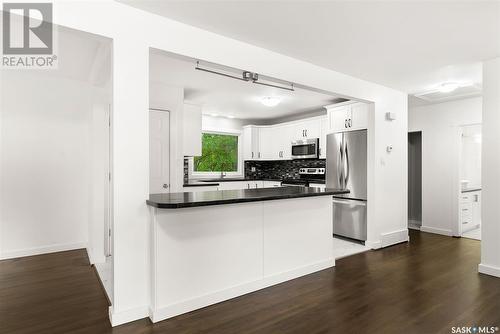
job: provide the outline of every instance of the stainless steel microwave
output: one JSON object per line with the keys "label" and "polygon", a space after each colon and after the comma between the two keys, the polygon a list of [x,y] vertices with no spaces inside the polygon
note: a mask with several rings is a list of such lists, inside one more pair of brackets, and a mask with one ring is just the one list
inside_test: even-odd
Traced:
{"label": "stainless steel microwave", "polygon": [[302,159],[319,158],[319,138],[310,139],[298,140],[292,142],[291,155],[292,159]]}

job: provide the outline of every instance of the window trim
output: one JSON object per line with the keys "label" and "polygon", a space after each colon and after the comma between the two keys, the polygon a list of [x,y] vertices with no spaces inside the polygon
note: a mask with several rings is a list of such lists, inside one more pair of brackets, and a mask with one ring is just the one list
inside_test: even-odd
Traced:
{"label": "window trim", "polygon": [[[206,128],[201,130],[203,136],[204,133],[210,134],[229,135],[238,137],[238,155],[237,172],[226,172],[226,177],[243,177],[243,142],[242,144],[243,136],[243,131],[234,129],[218,129]],[[200,172],[194,171],[194,158],[190,157],[188,161],[188,172],[189,178],[197,179],[210,178],[218,178],[221,176],[221,172]]]}

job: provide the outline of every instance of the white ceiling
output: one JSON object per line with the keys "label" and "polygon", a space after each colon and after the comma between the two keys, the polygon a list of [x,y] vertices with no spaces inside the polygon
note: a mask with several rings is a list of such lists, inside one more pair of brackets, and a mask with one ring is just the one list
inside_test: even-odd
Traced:
{"label": "white ceiling", "polygon": [[[201,71],[195,70],[196,60],[177,56],[157,50],[152,50],[150,60],[150,81],[184,88],[185,100],[203,106],[203,114],[216,114],[220,116],[230,116],[241,119],[253,119],[268,120],[321,111],[325,112],[323,106],[333,103],[338,96],[295,87],[295,92],[254,84]],[[281,103],[274,107],[267,107],[260,102],[262,97],[273,96],[281,98]],[[201,62],[200,67],[210,69],[214,69],[227,73],[227,67],[224,72],[223,67]],[[234,76],[242,73],[235,71]]]}
{"label": "white ceiling", "polygon": [[328,68],[413,94],[427,90],[445,81],[453,81],[481,83],[481,61],[500,55],[500,3],[496,1],[481,2],[477,1],[310,1],[183,1],[121,0],[121,2],[182,22],[272,50]]}

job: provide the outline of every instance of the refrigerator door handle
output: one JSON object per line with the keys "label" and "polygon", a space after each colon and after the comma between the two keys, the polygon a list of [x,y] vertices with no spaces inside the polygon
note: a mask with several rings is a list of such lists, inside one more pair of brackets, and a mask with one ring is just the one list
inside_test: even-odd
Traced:
{"label": "refrigerator door handle", "polygon": [[342,189],[344,188],[343,181],[344,176],[343,173],[343,149],[342,144],[343,146],[343,141],[341,141],[339,145],[339,154],[337,158],[337,180],[338,178],[340,188]]}
{"label": "refrigerator door handle", "polygon": [[346,142],[345,145],[345,154],[346,164],[345,181],[344,185],[345,183],[344,189],[347,185],[349,180],[350,168],[349,162],[348,147]]}

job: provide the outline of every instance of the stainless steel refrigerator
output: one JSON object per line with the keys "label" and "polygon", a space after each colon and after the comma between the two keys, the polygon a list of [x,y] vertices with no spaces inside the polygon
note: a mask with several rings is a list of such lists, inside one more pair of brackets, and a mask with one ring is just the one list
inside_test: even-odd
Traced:
{"label": "stainless steel refrigerator", "polygon": [[326,184],[328,188],[333,188],[346,189],[350,191],[348,194],[333,197],[333,234],[363,241],[366,241],[367,235],[367,130],[359,130],[339,133],[334,133],[327,136],[327,159]]}

